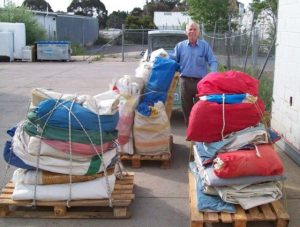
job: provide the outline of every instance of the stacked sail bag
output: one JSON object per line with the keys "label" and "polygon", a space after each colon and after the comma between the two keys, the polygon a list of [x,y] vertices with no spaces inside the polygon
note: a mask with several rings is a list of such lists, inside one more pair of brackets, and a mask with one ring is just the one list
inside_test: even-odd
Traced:
{"label": "stacked sail bag", "polygon": [[174,60],[166,58],[156,57],[153,66],[149,79],[145,87],[144,93],[142,95],[141,100],[136,109],[135,114],[133,130],[135,149],[136,154],[148,155],[156,155],[165,154],[170,155],[170,124],[168,116],[166,112],[165,104],[175,73],[178,69],[178,65]]}
{"label": "stacked sail bag", "polygon": [[[5,155],[7,163],[21,168],[15,171],[13,179],[15,187],[12,199],[19,200],[27,199],[54,200],[65,200],[86,199],[109,198],[113,189],[115,180],[114,170],[117,159],[116,147],[114,141],[117,137],[116,127],[119,119],[118,108],[118,94],[112,90],[95,96],[64,94],[43,89],[33,89],[31,106],[26,120],[18,124],[18,126],[8,131],[12,138],[10,146],[6,146]],[[99,190],[83,190],[87,188],[96,188]]]}
{"label": "stacked sail bag", "polygon": [[223,141],[212,143],[206,143],[196,142],[194,149],[195,162],[204,188],[203,192],[210,194],[212,190],[214,195],[218,195],[226,202],[240,204],[244,209],[248,209],[280,199],[282,195],[281,185],[280,181],[284,180],[283,167],[280,158],[270,142],[264,139],[266,132],[262,135],[263,125],[258,126],[245,129],[234,134]]}
{"label": "stacked sail bag", "polygon": [[215,142],[221,140],[229,134],[257,124],[259,123],[264,112],[264,104],[258,95],[258,80],[242,72],[236,71],[228,71],[226,72],[218,72],[210,73],[206,76],[197,84],[198,95],[198,100],[193,107],[191,111],[190,118],[187,130],[187,139],[194,141],[205,142]]}
{"label": "stacked sail bag", "polygon": [[118,79],[115,84],[116,89],[120,95],[119,112],[119,120],[116,128],[118,131],[118,137],[117,141],[120,146],[121,153],[127,153],[131,155],[134,153],[133,138],[133,125],[134,119],[135,109],[138,103],[142,92],[144,87],[144,80],[138,77],[134,76],[125,75]]}
{"label": "stacked sail bag", "polygon": [[[280,199],[282,195],[281,186],[278,180],[284,180],[283,167],[281,161],[270,140],[270,134],[263,124],[259,124],[264,108],[263,103],[258,96],[258,81],[248,75],[241,72],[230,71],[222,73],[213,73],[206,76],[203,80],[198,83],[198,94],[199,100],[192,109],[193,114],[189,123],[188,138],[196,141],[194,148],[195,163],[198,175],[201,180],[197,187],[201,187],[201,192],[215,196],[219,196],[224,202],[239,204],[245,209],[249,209],[256,206]],[[216,122],[205,121],[202,119],[209,119],[213,117]]]}

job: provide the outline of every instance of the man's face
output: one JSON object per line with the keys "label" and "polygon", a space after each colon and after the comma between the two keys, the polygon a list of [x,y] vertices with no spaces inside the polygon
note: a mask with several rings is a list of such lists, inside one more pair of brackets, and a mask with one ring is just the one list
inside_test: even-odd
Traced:
{"label": "man's face", "polygon": [[194,24],[192,24],[188,29],[186,32],[188,37],[189,42],[194,44],[194,42],[195,44],[200,34],[200,32]]}

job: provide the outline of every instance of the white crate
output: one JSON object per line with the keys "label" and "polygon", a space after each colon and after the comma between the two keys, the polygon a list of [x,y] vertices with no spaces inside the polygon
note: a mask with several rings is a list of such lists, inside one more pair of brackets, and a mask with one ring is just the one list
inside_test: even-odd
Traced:
{"label": "white crate", "polygon": [[32,47],[30,46],[26,46],[22,48],[22,61],[25,61],[32,62]]}

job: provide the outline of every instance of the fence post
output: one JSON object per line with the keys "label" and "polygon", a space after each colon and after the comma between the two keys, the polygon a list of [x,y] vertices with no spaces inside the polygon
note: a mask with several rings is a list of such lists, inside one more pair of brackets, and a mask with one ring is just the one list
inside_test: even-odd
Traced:
{"label": "fence post", "polygon": [[239,45],[239,56],[242,56],[242,33],[240,29],[239,30],[239,39],[238,37],[239,43],[238,42]]}
{"label": "fence post", "polygon": [[204,36],[205,32],[205,28],[203,23],[201,24],[201,28],[202,36],[201,34],[202,40],[205,40]]}
{"label": "fence post", "polygon": [[266,58],[262,68],[259,74],[258,79],[259,81],[261,77],[267,63],[271,53],[273,46],[274,48],[276,37],[276,33],[275,33],[273,38],[272,43],[270,47]]}
{"label": "fence post", "polygon": [[85,45],[85,41],[84,32],[84,27],[83,20],[81,24],[82,38],[82,47],[86,46]]}
{"label": "fence post", "polygon": [[248,53],[249,47],[252,37],[252,33],[254,25],[254,13],[253,15],[251,24],[251,28],[249,38],[247,43],[246,52],[246,56],[244,64],[244,68],[243,71],[245,72],[247,64],[248,57]]}
{"label": "fence post", "polygon": [[213,51],[214,47],[215,41],[216,32],[217,22],[215,22],[214,29],[213,37],[212,41],[212,45],[211,46],[213,47],[211,47]]}
{"label": "fence post", "polygon": [[255,73],[256,75],[258,68],[258,55],[259,43],[258,32],[256,26],[254,29],[253,36],[252,53],[252,62]]}
{"label": "fence post", "polygon": [[124,40],[125,26],[126,25],[122,24],[122,62],[124,62]]}
{"label": "fence post", "polygon": [[[84,29],[83,20],[81,23],[81,27],[82,37],[81,36],[82,47],[84,47]],[[87,60],[85,58],[85,53],[83,56],[83,60]]]}
{"label": "fence post", "polygon": [[142,25],[142,51],[144,51],[144,29]]}
{"label": "fence post", "polygon": [[231,65],[230,52],[230,36],[229,38],[226,32],[225,35],[225,42],[227,57],[227,69],[229,70],[231,69]]}

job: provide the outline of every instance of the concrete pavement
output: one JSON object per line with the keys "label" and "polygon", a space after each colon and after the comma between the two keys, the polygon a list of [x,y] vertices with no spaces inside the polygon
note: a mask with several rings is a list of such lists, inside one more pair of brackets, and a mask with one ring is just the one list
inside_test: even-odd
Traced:
{"label": "concrete pavement", "polygon": [[[151,163],[143,162],[141,169],[131,169],[128,165],[126,170],[135,172],[135,185],[134,190],[136,197],[130,209],[132,213],[132,219],[122,220],[81,220],[29,219],[8,219],[0,218],[0,226],[75,226],[113,226],[132,227],[147,226],[151,227],[174,226],[182,227],[189,226],[188,177],[187,173],[189,145],[185,140],[185,128],[182,116],[180,111],[175,111],[172,116],[171,123],[174,142],[171,165],[170,169],[164,170],[160,168],[160,163]],[[62,62],[34,62],[30,63],[24,62],[0,63],[0,76],[1,80],[0,87],[0,144],[2,149],[5,141],[10,138],[6,134],[6,130],[25,118],[32,89],[38,87],[52,89],[59,92],[95,95],[108,89],[111,81],[125,75],[133,75],[138,64],[137,60],[122,62],[115,59],[103,60],[90,63],[86,61]],[[287,208],[291,217],[290,227],[298,227],[300,223],[300,188],[299,167],[281,151],[279,152],[284,164],[286,174],[288,178],[285,183]],[[1,188],[10,179],[13,169],[9,169],[5,177],[5,162],[1,159],[0,184]],[[247,226],[273,226],[269,223],[252,223]],[[214,227],[229,226],[228,224],[215,224]]]}

